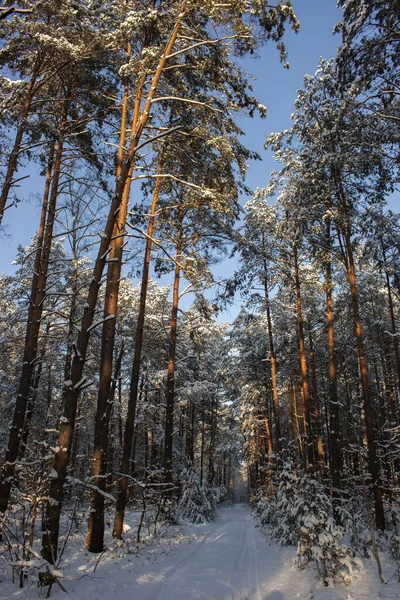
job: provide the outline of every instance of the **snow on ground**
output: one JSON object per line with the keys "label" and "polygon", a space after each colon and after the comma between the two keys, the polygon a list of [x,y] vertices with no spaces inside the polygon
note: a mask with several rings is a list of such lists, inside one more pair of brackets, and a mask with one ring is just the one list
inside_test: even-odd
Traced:
{"label": "snow on ground", "polygon": [[[325,588],[319,583],[313,569],[299,571],[294,563],[295,549],[270,546],[260,530],[256,528],[248,507],[243,504],[221,509],[215,522],[204,525],[170,526],[167,534],[136,554],[127,554],[116,548],[96,556],[91,555],[82,548],[83,540],[79,549],[72,544],[60,568],[64,573],[63,582],[73,600],[306,600],[371,600],[400,598],[400,588],[393,563],[383,563],[386,579],[392,578],[386,586],[380,583],[375,566],[372,561],[364,561],[364,566],[351,587]],[[3,580],[0,584],[0,600],[21,600],[25,598],[38,598],[39,590],[33,587],[20,590]],[[66,599],[67,595],[55,586],[50,597],[56,599]]]}

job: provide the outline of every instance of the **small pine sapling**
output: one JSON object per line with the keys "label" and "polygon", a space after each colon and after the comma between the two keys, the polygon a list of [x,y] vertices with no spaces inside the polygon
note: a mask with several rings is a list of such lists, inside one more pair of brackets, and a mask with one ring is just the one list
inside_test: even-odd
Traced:
{"label": "small pine sapling", "polygon": [[209,489],[200,485],[197,473],[192,469],[186,469],[181,473],[182,490],[176,511],[176,516],[178,520],[189,521],[193,523],[203,523],[208,522],[214,518],[216,505],[215,500]]}
{"label": "small pine sapling", "polygon": [[300,568],[315,560],[320,577],[326,586],[336,582],[351,583],[353,571],[359,564],[348,547],[339,543],[344,533],[335,523],[330,513],[330,500],[320,482],[312,476],[304,474],[299,481],[299,494],[296,509],[296,518],[298,534],[298,564]]}

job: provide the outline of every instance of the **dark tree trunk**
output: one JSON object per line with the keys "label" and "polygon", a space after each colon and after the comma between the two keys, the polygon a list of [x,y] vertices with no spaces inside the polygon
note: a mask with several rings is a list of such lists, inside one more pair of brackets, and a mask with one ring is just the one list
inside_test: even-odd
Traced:
{"label": "dark tree trunk", "polygon": [[176,242],[176,250],[173,290],[171,324],[170,328],[169,357],[167,376],[166,395],[166,411],[165,434],[164,457],[164,482],[168,484],[167,495],[171,495],[172,491],[173,477],[173,428],[174,406],[175,396],[174,392],[175,386],[175,371],[177,336],[177,323],[179,299],[179,287],[181,271],[180,263],[182,251],[181,243],[182,235],[182,221],[183,217],[182,206],[179,209],[179,221]]}
{"label": "dark tree trunk", "polygon": [[325,465],[325,456],[320,413],[320,404],[318,392],[317,376],[314,349],[314,345],[311,327],[310,323],[308,328],[309,338],[309,352],[311,372],[312,392],[312,397],[311,414],[313,435],[314,453],[319,471],[323,472]]}
{"label": "dark tree trunk", "polygon": [[15,462],[18,456],[21,438],[21,434],[23,430],[27,406],[36,359],[41,320],[46,296],[47,279],[58,193],[58,189],[63,151],[65,130],[67,120],[68,102],[66,102],[60,125],[60,138],[53,152],[53,145],[50,150],[50,156],[47,169],[36,253],[31,288],[31,292],[22,368],[11,429],[3,467],[0,477],[0,513],[7,509],[15,468]]}

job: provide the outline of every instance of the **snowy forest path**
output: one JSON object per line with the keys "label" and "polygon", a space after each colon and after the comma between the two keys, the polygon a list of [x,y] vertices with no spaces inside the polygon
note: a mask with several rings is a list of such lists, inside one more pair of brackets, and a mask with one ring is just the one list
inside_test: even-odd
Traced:
{"label": "snowy forest path", "polygon": [[[182,546],[165,560],[169,565],[163,568],[162,561],[158,565],[158,571],[154,576],[138,577],[135,588],[139,593],[137,597],[147,600],[283,600],[295,598],[292,583],[288,577],[287,566],[280,554],[268,546],[267,542],[260,530],[256,528],[248,507],[244,505],[237,505],[220,510],[219,515],[213,524],[190,529],[197,532],[194,541],[188,546]],[[174,559],[172,567],[170,560]],[[281,582],[279,574],[283,575]]]}
{"label": "snowy forest path", "polygon": [[[282,548],[269,544],[260,529],[256,527],[248,505],[237,505],[220,509],[214,522],[200,525],[170,526],[165,536],[161,536],[156,544],[144,547],[136,556],[125,552],[119,557],[117,549],[100,555],[92,555],[82,548],[82,537],[77,533],[75,547],[72,543],[70,549],[61,566],[64,577],[63,582],[72,600],[309,600],[370,600],[380,598],[394,599],[400,597],[397,577],[392,577],[391,585],[382,586],[376,573],[376,568],[371,561],[363,571],[362,579],[356,579],[353,586],[324,587],[317,582],[315,569],[298,570],[295,561],[296,549],[292,547]],[[36,600],[44,595],[33,584],[23,589],[0,580],[0,600]],[[66,594],[57,587],[52,590],[51,596],[53,600],[65,600]],[[137,513],[132,513],[126,517],[132,524],[136,523]],[[384,565],[384,572],[389,573],[388,567]],[[111,530],[108,537],[111,543]]]}

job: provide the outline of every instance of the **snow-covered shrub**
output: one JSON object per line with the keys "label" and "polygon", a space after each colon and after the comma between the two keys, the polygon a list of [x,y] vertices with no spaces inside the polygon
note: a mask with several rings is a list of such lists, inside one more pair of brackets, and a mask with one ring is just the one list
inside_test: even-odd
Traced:
{"label": "snow-covered shrub", "polygon": [[257,521],[261,522],[261,516],[264,511],[268,510],[268,505],[270,501],[268,497],[267,493],[264,487],[259,487],[252,495],[250,499],[250,504],[253,509],[258,517]]}
{"label": "snow-covered shrub", "polygon": [[315,561],[321,578],[326,586],[338,580],[347,584],[351,583],[353,569],[357,566],[357,561],[353,558],[351,550],[340,542],[343,536],[343,530],[336,525],[331,515],[331,502],[320,482],[315,478],[306,474],[299,479],[299,492],[297,504],[295,509],[298,535],[298,564],[301,568],[311,561]]}
{"label": "snow-covered shrub", "polygon": [[297,543],[296,510],[298,491],[298,476],[294,468],[291,463],[285,462],[282,467],[277,473],[274,489],[276,490],[274,495],[272,494],[260,496],[257,503],[257,511],[259,515],[259,520],[262,525],[269,525],[269,531],[271,539],[281,545],[293,545]]}
{"label": "snow-covered shrub", "polygon": [[371,554],[371,537],[368,525],[368,518],[364,503],[359,503],[359,491],[353,489],[353,492],[347,500],[340,503],[337,508],[341,525],[346,532],[352,548],[363,557],[368,558]]}
{"label": "snow-covered shrub", "polygon": [[[387,534],[388,540],[388,548],[392,557],[399,566],[400,562],[400,506],[392,505],[391,507],[389,516],[387,520],[388,528]],[[400,576],[400,570],[399,572],[399,578]]]}
{"label": "snow-covered shrub", "polygon": [[204,523],[214,519],[216,505],[215,500],[210,488],[201,486],[199,480],[198,476],[194,470],[190,468],[183,471],[180,478],[182,483],[181,493],[175,513],[177,520],[189,521],[193,523]]}
{"label": "snow-covered shrub", "polygon": [[299,475],[291,463],[286,460],[281,468],[276,470],[274,487],[275,493],[269,496],[262,490],[255,495],[253,502],[260,523],[267,527],[268,537],[273,541],[281,545],[297,545],[298,565],[301,569],[310,562],[315,561],[320,577],[326,585],[334,581],[351,582],[351,574],[357,564],[350,549],[346,546],[340,543],[343,536],[343,530],[335,525],[332,514],[332,503],[319,480],[309,474]]}
{"label": "snow-covered shrub", "polygon": [[227,490],[225,486],[221,485],[222,486],[210,487],[206,486],[205,491],[210,502],[216,507],[220,504],[225,502],[227,498]]}

